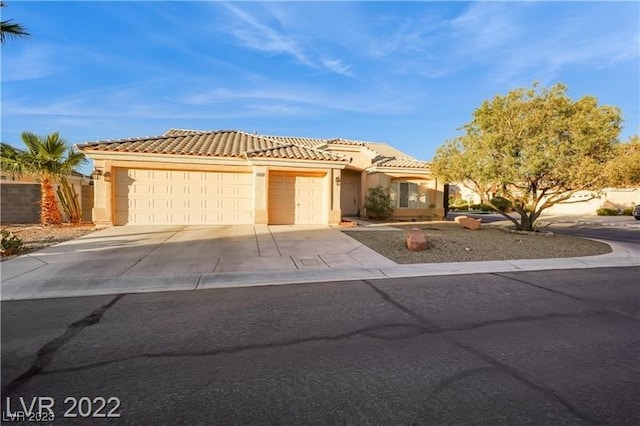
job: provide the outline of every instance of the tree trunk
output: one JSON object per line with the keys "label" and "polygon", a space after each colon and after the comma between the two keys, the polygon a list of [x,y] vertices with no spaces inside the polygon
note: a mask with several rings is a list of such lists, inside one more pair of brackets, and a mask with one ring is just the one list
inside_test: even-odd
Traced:
{"label": "tree trunk", "polygon": [[521,214],[521,217],[520,224],[517,229],[523,231],[535,231],[535,229],[533,225],[535,221],[535,217],[530,216],[525,213],[526,214]]}
{"label": "tree trunk", "polygon": [[43,176],[41,183],[41,225],[56,225],[62,223],[62,216],[56,202],[55,193],[50,179]]}

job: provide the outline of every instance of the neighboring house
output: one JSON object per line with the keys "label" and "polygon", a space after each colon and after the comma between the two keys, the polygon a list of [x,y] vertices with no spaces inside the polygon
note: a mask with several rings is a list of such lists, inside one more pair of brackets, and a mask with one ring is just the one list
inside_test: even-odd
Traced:
{"label": "neighboring house", "polygon": [[443,218],[443,185],[431,177],[428,163],[417,160],[385,144],[337,139],[321,139],[257,135],[235,130],[199,131],[173,129],[161,136],[95,142],[78,145],[78,149],[94,160],[95,200],[93,219],[95,223],[119,225],[132,224],[337,224],[343,216],[365,216],[364,206],[367,190],[377,184],[389,189],[394,206],[394,217],[398,219],[427,218]]}
{"label": "neighboring house", "polygon": [[[563,214],[596,214],[597,209],[604,207],[617,209],[621,211],[631,208],[640,202],[640,188],[606,188],[598,192],[583,190],[572,194],[570,198],[564,202],[558,203],[544,210],[544,215]],[[450,183],[450,187],[449,195],[467,201],[471,204],[479,204],[481,201],[479,195],[467,186],[460,182]]]}
{"label": "neighboring house", "polygon": [[[40,223],[40,212],[41,190],[39,181],[34,175],[25,174],[18,176],[12,176],[0,170],[0,223],[6,224],[11,223]],[[90,222],[93,205],[93,187],[90,177],[74,171],[67,176],[67,180],[77,193],[83,212],[83,221]],[[63,208],[59,205],[61,213]]]}

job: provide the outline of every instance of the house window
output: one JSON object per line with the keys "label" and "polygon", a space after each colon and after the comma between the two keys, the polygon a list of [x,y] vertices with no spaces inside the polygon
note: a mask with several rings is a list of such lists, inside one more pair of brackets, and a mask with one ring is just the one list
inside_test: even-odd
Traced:
{"label": "house window", "polygon": [[391,205],[395,208],[429,208],[428,186],[424,184],[420,184],[409,182],[396,181],[391,183]]}

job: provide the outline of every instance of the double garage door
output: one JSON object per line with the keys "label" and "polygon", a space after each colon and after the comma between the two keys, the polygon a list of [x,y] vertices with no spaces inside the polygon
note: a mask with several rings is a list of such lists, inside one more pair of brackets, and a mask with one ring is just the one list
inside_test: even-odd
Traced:
{"label": "double garage door", "polygon": [[[129,169],[116,169],[114,173],[115,177],[115,225],[133,224],[140,225],[215,225],[254,224],[253,210],[253,177],[251,173],[210,172],[166,170]],[[269,177],[268,208],[269,224],[326,224],[325,212],[326,208],[324,175],[271,174]]]}
{"label": "double garage door", "polygon": [[253,224],[253,179],[251,173],[210,172],[165,170],[115,169],[115,225],[136,224],[140,225],[217,224]]}

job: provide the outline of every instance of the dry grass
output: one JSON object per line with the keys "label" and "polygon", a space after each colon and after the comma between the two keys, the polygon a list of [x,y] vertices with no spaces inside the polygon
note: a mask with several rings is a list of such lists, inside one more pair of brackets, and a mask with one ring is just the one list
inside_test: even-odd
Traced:
{"label": "dry grass", "polygon": [[[484,226],[481,230],[475,231],[462,228],[459,224],[451,222],[430,222],[401,225],[396,224],[392,225],[397,231],[342,230],[348,235],[399,264],[456,262],[499,260],[556,258],[589,256],[610,253],[611,249],[607,244],[568,235],[550,235],[528,233],[522,234],[510,233],[496,227]],[[428,244],[428,249],[421,252],[409,252],[405,244],[405,233],[412,228],[418,228],[424,231]]]}

